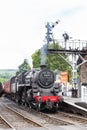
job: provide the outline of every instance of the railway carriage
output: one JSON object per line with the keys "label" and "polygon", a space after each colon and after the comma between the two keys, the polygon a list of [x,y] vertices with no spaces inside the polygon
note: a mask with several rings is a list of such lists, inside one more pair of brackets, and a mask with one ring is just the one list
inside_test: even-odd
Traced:
{"label": "railway carriage", "polygon": [[0,83],[0,97],[2,95],[3,91],[3,86],[1,82]]}

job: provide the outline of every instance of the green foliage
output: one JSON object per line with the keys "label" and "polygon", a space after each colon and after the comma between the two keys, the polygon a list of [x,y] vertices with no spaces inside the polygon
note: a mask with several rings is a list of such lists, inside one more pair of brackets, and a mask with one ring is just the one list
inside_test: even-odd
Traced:
{"label": "green foliage", "polygon": [[57,69],[61,71],[66,71],[68,68],[68,64],[63,60],[61,58],[58,54],[49,54],[47,57],[47,65],[50,69],[54,70]]}
{"label": "green foliage", "polygon": [[[51,69],[52,70],[67,71],[69,72],[69,76],[71,77],[71,68],[68,63],[57,54],[48,54],[46,58],[47,59],[46,64],[47,68]],[[40,60],[41,62],[40,55],[40,50],[37,50],[32,56],[33,63],[33,67],[35,68],[39,68],[41,63]],[[56,45],[52,44],[51,44],[49,48],[52,49],[61,49],[61,45],[60,47],[58,43],[54,44]],[[67,56],[63,54],[62,55],[65,59]]]}
{"label": "green foliage", "polygon": [[[46,58],[47,59],[46,63],[47,67],[53,70],[57,69],[63,71],[70,69],[69,68],[69,66],[67,62],[66,62],[62,59],[61,58],[58,54],[48,54]],[[40,62],[41,64],[40,59],[41,61],[40,56],[40,50],[37,50],[32,56],[33,63],[33,67],[36,68],[40,67]],[[55,45],[53,44],[50,45],[50,49],[55,49],[53,48],[59,49],[62,47],[58,45],[60,44],[56,43]],[[66,58],[66,55],[64,55],[62,56]]]}
{"label": "green foliage", "polygon": [[32,60],[33,68],[39,68],[40,66],[40,50],[37,50],[32,56]]}
{"label": "green foliage", "polygon": [[2,84],[8,80],[16,74],[17,76],[20,72],[21,73],[26,70],[30,70],[31,69],[28,63],[27,59],[24,59],[23,63],[19,66],[19,70],[18,71],[16,70],[10,70],[12,69],[6,70],[0,70],[0,81]]}
{"label": "green foliage", "polygon": [[16,76],[17,75],[27,70],[30,70],[31,68],[29,64],[28,63],[27,59],[24,59],[23,63],[18,67],[20,69],[16,72]]}
{"label": "green foliage", "polygon": [[55,49],[55,50],[59,49],[59,51],[62,47],[57,43],[53,44],[55,43],[49,45],[49,49]]}
{"label": "green foliage", "polygon": [[2,77],[0,77],[0,81],[2,84],[5,83],[6,79],[5,79]]}
{"label": "green foliage", "polygon": [[11,70],[8,71],[6,69],[4,72],[4,70],[0,72],[0,81],[2,84],[11,78],[14,74],[14,71],[13,73],[9,71]]}

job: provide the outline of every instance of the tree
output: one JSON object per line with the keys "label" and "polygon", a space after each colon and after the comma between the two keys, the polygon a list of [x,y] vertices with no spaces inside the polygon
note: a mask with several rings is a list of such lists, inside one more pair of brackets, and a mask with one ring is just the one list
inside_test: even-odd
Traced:
{"label": "tree", "polygon": [[9,71],[7,72],[0,73],[0,81],[2,84],[11,78],[14,74],[15,73],[10,73]]}
{"label": "tree", "polygon": [[32,58],[33,68],[39,68],[40,66],[40,50],[37,50],[33,55],[32,53]]}
{"label": "tree", "polygon": [[[46,58],[47,59],[46,64],[47,68],[52,69],[50,70],[55,70],[56,69],[62,71],[64,71],[69,70],[70,72],[70,68],[69,64],[62,59],[61,58],[58,54],[48,54]],[[39,61],[41,61],[40,56],[40,50],[37,50],[32,56],[33,63],[33,67],[35,68],[40,67],[41,62]],[[60,49],[61,49],[61,45],[60,47],[58,43],[54,44],[56,45],[52,44],[50,45],[50,49],[55,49],[53,48]],[[63,57],[65,57],[66,59],[67,56],[63,54],[62,53]]]}
{"label": "tree", "polygon": [[[48,54],[46,57],[47,61],[46,59],[46,64],[47,68],[48,68],[54,71],[54,70],[59,71],[68,71],[69,73],[69,79],[71,79],[72,72],[71,71],[71,66],[63,59],[57,54]],[[35,68],[39,68],[41,64],[41,61],[40,56],[41,58],[40,53],[40,49],[38,50],[32,55],[33,67]],[[51,44],[50,47],[50,49],[61,49],[61,45],[60,47],[58,43],[55,44]],[[61,55],[65,58],[67,58],[67,55],[63,54]]]}
{"label": "tree", "polygon": [[2,84],[5,83],[6,79],[5,79],[1,77],[0,76],[0,81]]}
{"label": "tree", "polygon": [[28,63],[27,59],[24,59],[23,63],[18,67],[20,69],[16,72],[16,76],[17,75],[23,72],[31,69],[30,65]]}

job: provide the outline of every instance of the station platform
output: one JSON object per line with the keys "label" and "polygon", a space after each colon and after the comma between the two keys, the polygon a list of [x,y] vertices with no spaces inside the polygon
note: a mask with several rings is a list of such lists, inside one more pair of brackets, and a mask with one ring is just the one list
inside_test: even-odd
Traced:
{"label": "station platform", "polygon": [[81,98],[77,98],[68,96],[63,96],[65,102],[68,102],[74,104],[78,102],[82,102]]}
{"label": "station platform", "polygon": [[72,106],[72,107],[77,109],[77,111],[80,111],[86,115],[87,115],[87,103],[86,102],[82,102],[81,98],[70,97],[68,96],[63,96],[64,100],[64,104],[65,103],[71,106]]}

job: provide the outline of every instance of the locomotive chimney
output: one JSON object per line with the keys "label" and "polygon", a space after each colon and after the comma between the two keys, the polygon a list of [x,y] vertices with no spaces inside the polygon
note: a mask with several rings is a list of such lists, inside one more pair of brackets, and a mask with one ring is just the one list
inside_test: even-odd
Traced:
{"label": "locomotive chimney", "polygon": [[46,68],[46,65],[40,65],[41,70]]}

